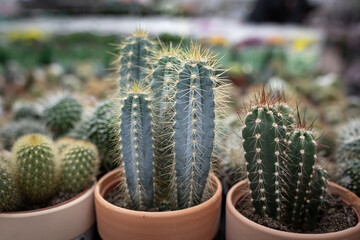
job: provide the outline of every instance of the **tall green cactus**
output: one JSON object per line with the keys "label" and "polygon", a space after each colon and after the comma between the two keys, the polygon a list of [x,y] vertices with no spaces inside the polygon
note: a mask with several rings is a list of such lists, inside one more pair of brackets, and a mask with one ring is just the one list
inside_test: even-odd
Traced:
{"label": "tall green cactus", "polygon": [[74,141],[73,143],[63,150],[60,158],[61,160],[62,180],[60,184],[61,189],[65,192],[76,192],[80,191],[84,189],[93,183],[98,172],[99,162],[98,152],[96,146],[89,142],[85,141]]}
{"label": "tall green cactus", "polygon": [[158,205],[164,205],[171,209],[177,209],[177,205],[175,181],[174,156],[175,158],[174,143],[175,109],[175,100],[177,76],[177,70],[180,66],[181,62],[177,56],[177,52],[170,47],[168,50],[164,50],[157,64],[153,74],[151,85],[151,90],[153,117],[154,124],[155,164],[155,199]]}
{"label": "tall green cactus", "polygon": [[0,212],[12,211],[16,210],[20,207],[21,201],[21,197],[18,190],[9,164],[10,164],[10,157],[6,154],[4,152],[0,152]]}
{"label": "tall green cactus", "polygon": [[12,163],[16,181],[22,195],[28,200],[35,203],[43,202],[51,197],[56,193],[56,189],[59,178],[59,163],[54,145],[51,139],[43,135],[37,134],[30,134],[24,136],[17,140],[12,150],[13,159]]}
{"label": "tall green cactus", "polygon": [[46,124],[54,134],[55,138],[62,136],[69,132],[75,125],[75,124],[81,120],[82,111],[82,107],[76,99],[68,95],[59,98],[52,104],[46,106],[43,114]]}
{"label": "tall green cactus", "polygon": [[119,87],[121,93],[126,93],[128,89],[132,87],[134,84],[147,85],[150,83],[149,80],[150,71],[148,70],[152,68],[152,60],[154,55],[153,48],[154,43],[150,40],[146,31],[139,28],[133,35],[126,39],[125,43],[120,48],[121,53],[118,60],[117,59],[119,78]]}
{"label": "tall green cactus", "polygon": [[121,100],[120,133],[120,143],[119,148],[121,152],[121,156],[124,166],[127,189],[131,199],[134,208],[139,209],[143,209],[152,207],[154,194],[153,177],[154,146],[153,139],[150,103],[147,94],[143,93],[139,86],[134,86],[132,90],[125,98]]}
{"label": "tall green cactus", "polygon": [[278,113],[272,105],[267,103],[265,98],[258,106],[254,106],[248,113],[245,119],[245,125],[242,134],[244,140],[243,145],[245,151],[246,165],[253,205],[257,213],[275,218],[279,218],[282,210],[282,182],[281,175],[283,163],[284,140],[286,133],[283,123],[283,118]]}
{"label": "tall green cactus", "polygon": [[214,86],[214,73],[210,66],[205,62],[201,61],[189,61],[184,65],[179,74],[179,80],[177,84],[176,101],[175,107],[176,111],[175,120],[176,120],[174,128],[175,157],[176,181],[178,191],[177,195],[180,208],[185,208],[193,206],[200,203],[210,169],[211,159],[213,147],[215,125],[214,121],[215,117]]}

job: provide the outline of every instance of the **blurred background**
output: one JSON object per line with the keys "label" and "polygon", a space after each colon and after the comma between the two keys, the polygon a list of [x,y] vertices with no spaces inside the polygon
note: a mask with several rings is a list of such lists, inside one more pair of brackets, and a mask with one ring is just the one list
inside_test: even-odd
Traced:
{"label": "blurred background", "polygon": [[122,39],[139,26],[145,27],[151,35],[156,36],[164,42],[182,43],[184,47],[192,40],[196,40],[213,49],[221,59],[222,69],[228,69],[225,74],[234,84],[233,94],[236,108],[241,111],[241,105],[253,91],[265,84],[273,88],[284,88],[293,106],[300,103],[300,111],[304,113],[306,105],[306,117],[311,123],[316,117],[315,128],[319,128],[324,154],[331,157],[334,147],[334,130],[337,125],[360,114],[360,1],[356,0],[203,0],[196,1],[186,0],[51,0],[0,0],[0,125],[9,122],[17,105],[35,102],[51,92],[64,91],[75,93],[85,106],[93,106],[102,99],[107,98],[112,87],[111,76],[112,70],[111,64],[117,51],[115,44],[121,43]]}

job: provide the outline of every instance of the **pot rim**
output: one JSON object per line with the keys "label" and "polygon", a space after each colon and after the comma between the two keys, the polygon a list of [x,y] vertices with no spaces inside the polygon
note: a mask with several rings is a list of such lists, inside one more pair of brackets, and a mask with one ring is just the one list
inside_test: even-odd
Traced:
{"label": "pot rim", "polygon": [[8,212],[4,212],[0,213],[0,217],[3,218],[17,218],[22,216],[27,217],[31,217],[49,214],[50,213],[61,211],[63,209],[71,207],[81,202],[85,199],[92,195],[95,188],[96,182],[92,185],[92,186],[87,188],[80,193],[74,197],[67,200],[61,203],[43,208],[36,209],[32,210],[20,211]]}
{"label": "pot rim", "polygon": [[[116,206],[108,202],[103,196],[104,193],[108,192],[108,189],[112,187],[114,184],[119,182],[115,179],[111,181],[104,186],[102,186],[106,180],[113,178],[115,175],[119,175],[121,169],[119,168],[114,170],[113,170],[108,173],[101,178],[97,183],[94,190],[95,202],[105,206],[108,210],[127,215],[138,215],[142,217],[151,218],[165,218],[182,216],[192,214],[195,212],[201,211],[216,204],[217,201],[221,201],[222,193],[222,187],[219,179],[213,174],[209,175],[213,178],[212,179],[217,187],[215,192],[210,199],[206,201],[195,206],[184,209],[170,211],[158,212],[151,212],[135,210],[128,209]],[[103,189],[99,188],[103,187]]]}
{"label": "pot rim", "polygon": [[[353,234],[360,231],[360,223],[359,210],[352,207],[355,212],[357,216],[358,223],[353,227],[339,231],[335,232],[325,233],[316,233],[318,234],[310,233],[311,234],[305,233],[301,233],[287,232],[267,227],[257,223],[249,219],[236,210],[235,204],[239,202],[240,198],[236,199],[232,202],[232,197],[235,191],[241,191],[240,189],[243,185],[247,184],[248,180],[246,179],[239,182],[232,187],[228,193],[226,199],[226,206],[231,213],[246,225],[257,230],[261,232],[267,232],[269,235],[276,236],[286,237],[296,239],[300,238],[301,239],[319,239],[320,236],[322,240],[330,237],[334,238],[335,237],[342,237],[345,232],[349,234]],[[337,184],[332,182],[328,182],[328,185],[333,188],[338,188],[338,189],[350,192],[350,191],[342,187]]]}

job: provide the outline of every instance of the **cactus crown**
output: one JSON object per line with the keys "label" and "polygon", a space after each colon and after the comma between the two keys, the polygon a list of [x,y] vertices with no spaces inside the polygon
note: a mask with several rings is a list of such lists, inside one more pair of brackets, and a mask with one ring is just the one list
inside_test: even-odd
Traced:
{"label": "cactus crown", "polygon": [[[222,84],[215,72],[215,58],[207,51],[202,50],[200,45],[193,44],[189,50],[182,52],[171,46],[165,47],[158,53],[152,53],[154,64],[146,65],[149,67],[153,65],[155,69],[145,67],[144,71],[151,72],[150,76],[142,76],[145,80],[140,79],[137,83],[128,86],[125,91],[121,91],[122,81],[126,82],[122,76],[125,70],[120,63],[120,112],[118,116],[119,128],[118,144],[117,148],[124,168],[126,179],[124,187],[128,192],[134,208],[143,209],[154,207],[171,210],[193,206],[201,202],[211,169],[211,163],[213,152],[213,145],[215,134],[215,109],[217,97]],[[149,51],[140,52],[139,58],[146,58]],[[123,52],[120,59],[125,57]]]}
{"label": "cactus crown", "polygon": [[[297,126],[291,124],[294,120],[290,119],[293,114],[291,109],[277,99],[273,99],[264,90],[261,94],[257,96],[255,104],[252,105],[245,118],[245,125],[242,132],[243,139],[243,147],[245,151],[246,167],[249,183],[251,198],[255,213],[274,218],[289,221],[296,227],[301,223],[310,228],[314,226],[326,186],[326,179],[324,175],[324,171],[316,165],[316,141],[311,131],[304,128],[305,123],[299,120]],[[314,215],[308,216],[310,210]]]}

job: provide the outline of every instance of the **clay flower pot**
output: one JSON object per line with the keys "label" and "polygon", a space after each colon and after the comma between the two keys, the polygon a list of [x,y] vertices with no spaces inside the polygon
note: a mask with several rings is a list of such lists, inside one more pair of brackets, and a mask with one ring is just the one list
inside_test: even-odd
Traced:
{"label": "clay flower pot", "polygon": [[[226,204],[226,239],[229,240],[250,240],[248,239],[257,240],[264,239],[269,240],[273,239],[280,240],[296,240],[294,239],[303,240],[318,239],[335,240],[343,239],[350,240],[360,240],[360,223],[358,222],[356,226],[338,232],[318,234],[306,234],[286,232],[277,230],[260,225],[250,220],[244,216],[235,209],[235,205],[245,196],[248,185],[247,180],[243,180],[232,187],[227,195]],[[334,183],[330,182],[328,184],[328,192],[340,195],[343,201],[354,209],[357,215],[359,222],[360,218],[359,216],[360,210],[360,198],[348,190]]]}
{"label": "clay flower pot", "polygon": [[105,195],[116,187],[120,179],[120,169],[116,169],[108,173],[100,179],[95,188],[95,204],[98,230],[102,239],[107,240],[113,239],[122,240],[120,239],[129,240],[172,240],[176,239],[187,240],[209,240],[214,238],[218,230],[221,210],[221,194],[222,190],[220,182],[215,176],[212,177],[216,185],[214,188],[214,194],[208,201],[193,207],[181,210],[162,212],[148,212],[131,210],[115,206],[104,199]]}
{"label": "clay flower pot", "polygon": [[77,196],[60,204],[41,209],[28,211],[4,213],[0,213],[0,237],[2,240],[25,239],[50,239],[54,240],[73,239],[79,236],[91,228],[95,221],[94,202],[93,193],[95,186],[94,184],[92,187],[85,190]]}

